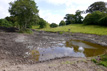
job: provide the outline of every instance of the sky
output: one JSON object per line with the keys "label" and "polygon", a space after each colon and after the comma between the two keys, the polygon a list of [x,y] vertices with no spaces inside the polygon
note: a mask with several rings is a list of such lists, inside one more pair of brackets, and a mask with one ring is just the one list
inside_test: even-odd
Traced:
{"label": "sky", "polygon": [[[87,9],[88,7],[89,6],[93,3],[98,1],[102,1],[107,2],[107,0],[34,0],[37,4],[39,11],[39,16],[46,20],[47,22],[51,23],[55,23],[59,24],[60,21],[63,20],[66,14],[75,14],[76,10],[81,10],[82,11]],[[5,18],[6,16],[10,16],[9,12],[8,11],[9,7],[9,3],[15,1],[13,0],[0,0],[0,18]],[[85,14],[82,15],[85,16]]]}

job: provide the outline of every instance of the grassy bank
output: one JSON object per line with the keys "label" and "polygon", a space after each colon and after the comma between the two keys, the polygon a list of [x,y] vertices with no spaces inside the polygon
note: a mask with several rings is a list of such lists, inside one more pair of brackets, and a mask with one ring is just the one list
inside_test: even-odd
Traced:
{"label": "grassy bank", "polygon": [[107,67],[107,54],[103,54],[105,55],[98,56],[94,59],[92,59],[93,62],[99,65],[103,65],[103,66]]}
{"label": "grassy bank", "polygon": [[42,29],[36,29],[39,27],[37,26],[33,26],[33,29],[42,30],[45,31],[56,32],[60,31],[67,32],[69,28],[70,30],[70,32],[77,33],[83,33],[92,34],[103,35],[107,35],[107,27],[98,26],[94,25],[90,25],[76,24],[71,24],[73,25],[69,25],[55,28],[48,28],[50,27]]}

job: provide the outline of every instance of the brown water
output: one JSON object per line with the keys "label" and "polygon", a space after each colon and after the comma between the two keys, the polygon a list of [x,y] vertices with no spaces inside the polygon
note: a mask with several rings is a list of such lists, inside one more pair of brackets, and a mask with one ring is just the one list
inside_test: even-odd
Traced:
{"label": "brown water", "polygon": [[78,40],[72,40],[68,41],[64,42],[65,41],[58,42],[54,43],[56,42],[51,42],[49,43],[53,43],[56,45],[48,48],[40,48],[36,50],[32,50],[30,53],[30,57],[31,55],[33,59],[37,61],[43,61],[57,58],[68,57],[91,57],[100,55],[104,53],[105,53],[105,52],[107,49],[107,47],[106,47],[96,44],[84,41]]}

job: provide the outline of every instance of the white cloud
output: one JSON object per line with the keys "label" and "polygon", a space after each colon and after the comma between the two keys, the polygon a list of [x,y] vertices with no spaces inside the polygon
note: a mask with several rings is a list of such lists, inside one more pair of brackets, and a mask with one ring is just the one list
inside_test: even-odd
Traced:
{"label": "white cloud", "polygon": [[[38,1],[42,1],[40,2],[44,1],[51,4],[56,5],[65,5],[66,7],[66,9],[62,11],[66,12],[64,13],[66,14],[70,13],[74,14],[76,10],[82,10],[82,11],[87,9],[89,5],[97,1],[101,1],[102,0],[38,0]],[[41,17],[42,17],[51,23],[54,22],[58,23],[62,20],[64,16],[62,16],[58,14],[52,14],[52,12],[45,12],[45,11],[44,9],[44,12],[43,16],[41,12],[40,15],[41,13]],[[107,2],[107,0],[103,0],[102,1]],[[83,15],[84,16],[87,14]],[[40,11],[41,11],[41,10],[40,9]],[[44,16],[44,14],[45,14],[45,15]],[[62,18],[61,19],[61,17],[62,17]]]}
{"label": "white cloud", "polygon": [[8,12],[9,7],[9,3],[12,1],[15,1],[13,0],[0,0],[0,18],[5,18],[5,17],[10,15]]}
{"label": "white cloud", "polygon": [[40,17],[44,18],[47,22],[51,23],[55,23],[59,24],[60,21],[64,19],[62,18],[65,17],[59,14],[54,14],[48,10],[43,11],[45,10],[40,10],[39,14],[40,16]]}

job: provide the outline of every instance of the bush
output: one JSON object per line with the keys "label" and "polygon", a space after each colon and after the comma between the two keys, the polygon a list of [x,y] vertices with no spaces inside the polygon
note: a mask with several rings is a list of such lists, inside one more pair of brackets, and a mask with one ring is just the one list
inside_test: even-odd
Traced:
{"label": "bush", "polygon": [[9,28],[7,27],[12,27],[12,22],[9,22],[5,19],[0,19],[0,26],[2,27],[6,27]]}
{"label": "bush", "polygon": [[62,20],[59,24],[59,26],[65,26],[67,24]]}
{"label": "bush", "polygon": [[40,18],[39,25],[41,26],[38,28],[45,28],[47,23],[44,19]]}
{"label": "bush", "polygon": [[107,26],[107,16],[104,17],[99,20],[99,24],[105,26]]}
{"label": "bush", "polygon": [[92,25],[99,25],[99,20],[106,15],[105,14],[105,13],[98,11],[93,12],[92,14],[88,14],[85,18],[83,22],[85,23],[83,24]]}
{"label": "bush", "polygon": [[49,26],[52,28],[58,27],[59,26],[55,23],[53,23]]}

